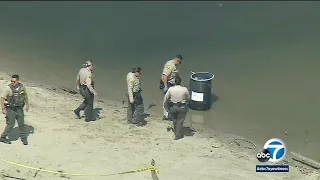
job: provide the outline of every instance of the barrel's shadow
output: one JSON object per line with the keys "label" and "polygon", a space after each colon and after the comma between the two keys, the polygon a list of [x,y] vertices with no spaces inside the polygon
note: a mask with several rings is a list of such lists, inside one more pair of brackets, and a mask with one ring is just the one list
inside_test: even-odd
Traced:
{"label": "barrel's shadow", "polygon": [[219,98],[217,94],[213,93],[211,93],[211,105],[212,105],[217,102]]}

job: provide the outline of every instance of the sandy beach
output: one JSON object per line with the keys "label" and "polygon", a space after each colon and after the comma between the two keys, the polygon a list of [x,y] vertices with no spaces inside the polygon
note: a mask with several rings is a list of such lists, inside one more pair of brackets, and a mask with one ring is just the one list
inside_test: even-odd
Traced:
{"label": "sandy beach", "polygon": [[[66,179],[82,179],[91,180],[95,179],[126,180],[153,180],[150,171],[108,176],[78,176],[64,175],[30,169],[5,162],[9,161],[36,168],[73,173],[96,174],[108,174],[117,173],[149,167],[151,160],[155,159],[156,167],[160,172],[157,176],[161,180],[211,180],[215,179],[224,180],[255,180],[306,179],[315,180],[319,177],[318,173],[300,165],[295,164],[287,156],[287,161],[291,168],[289,173],[255,173],[255,166],[258,162],[255,157],[255,152],[260,147],[255,147],[249,143],[243,142],[234,143],[234,136],[223,140],[212,134],[208,134],[206,130],[198,127],[192,127],[196,132],[192,135],[178,141],[173,141],[173,133],[165,130],[172,123],[163,121],[151,113],[145,120],[149,123],[142,128],[127,124],[125,119],[126,103],[121,103],[100,99],[95,99],[95,115],[100,118],[93,122],[87,123],[82,119],[76,119],[72,111],[83,100],[79,94],[73,94],[58,87],[49,87],[26,81],[21,81],[27,86],[30,100],[30,111],[25,113],[25,121],[27,125],[29,145],[24,147],[19,139],[17,127],[9,137],[14,142],[10,145],[0,144],[1,163],[0,161],[1,174],[0,179],[36,179],[41,180]],[[10,76],[4,73],[0,73],[0,93],[9,82]],[[0,130],[2,131],[5,125],[4,116],[1,116]]]}

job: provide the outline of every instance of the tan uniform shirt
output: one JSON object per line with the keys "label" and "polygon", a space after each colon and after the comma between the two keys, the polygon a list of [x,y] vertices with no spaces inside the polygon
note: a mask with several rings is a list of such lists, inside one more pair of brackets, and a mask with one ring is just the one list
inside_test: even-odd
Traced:
{"label": "tan uniform shirt", "polygon": [[[12,96],[13,93],[11,88],[9,87],[11,86],[6,86],[1,96],[1,97],[6,99],[8,96]],[[23,85],[25,95],[27,95],[26,87],[24,86]]]}
{"label": "tan uniform shirt", "polygon": [[169,88],[167,92],[164,97],[164,101],[162,102],[167,103],[169,101],[175,103],[181,102],[182,103],[188,103],[190,99],[190,96],[189,91],[186,87],[178,85],[176,85],[174,86]]}
{"label": "tan uniform shirt", "polygon": [[178,70],[175,64],[174,65],[174,60],[169,60],[164,66],[162,74],[168,76],[168,82],[172,84],[175,84],[175,77],[179,76],[178,75]]}
{"label": "tan uniform shirt", "polygon": [[130,72],[127,75],[127,86],[128,90],[129,100],[131,101],[135,100],[133,98],[133,92],[139,92],[141,89],[141,84],[139,79],[134,73]]}
{"label": "tan uniform shirt", "polygon": [[87,68],[81,68],[77,76],[77,83],[79,80],[81,86],[82,85],[86,85],[91,93],[96,94],[96,93],[93,87],[92,86],[92,72]]}

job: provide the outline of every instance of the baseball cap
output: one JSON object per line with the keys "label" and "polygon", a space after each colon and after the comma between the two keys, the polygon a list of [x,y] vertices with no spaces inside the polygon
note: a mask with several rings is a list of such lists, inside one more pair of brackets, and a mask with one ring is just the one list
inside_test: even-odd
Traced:
{"label": "baseball cap", "polygon": [[183,59],[182,55],[180,54],[179,54],[175,56],[177,57],[176,58],[180,60],[178,61],[182,61]]}
{"label": "baseball cap", "polygon": [[90,59],[89,61],[86,61],[84,65],[87,66],[93,65],[93,63]]}

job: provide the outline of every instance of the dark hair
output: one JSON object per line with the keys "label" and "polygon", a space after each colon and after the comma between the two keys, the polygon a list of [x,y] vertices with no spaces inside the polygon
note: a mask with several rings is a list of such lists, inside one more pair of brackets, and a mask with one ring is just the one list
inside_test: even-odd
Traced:
{"label": "dark hair", "polygon": [[182,80],[181,79],[179,76],[175,78],[175,85],[181,85]]}
{"label": "dark hair", "polygon": [[134,68],[132,68],[132,73],[134,73],[139,72],[140,74],[141,69],[142,68],[138,66]]}
{"label": "dark hair", "polygon": [[15,79],[19,80],[19,75],[15,74],[11,76],[11,78],[15,78]]}
{"label": "dark hair", "polygon": [[183,58],[181,54],[177,54],[179,55],[176,55],[176,59],[177,58],[181,60],[183,60]]}

